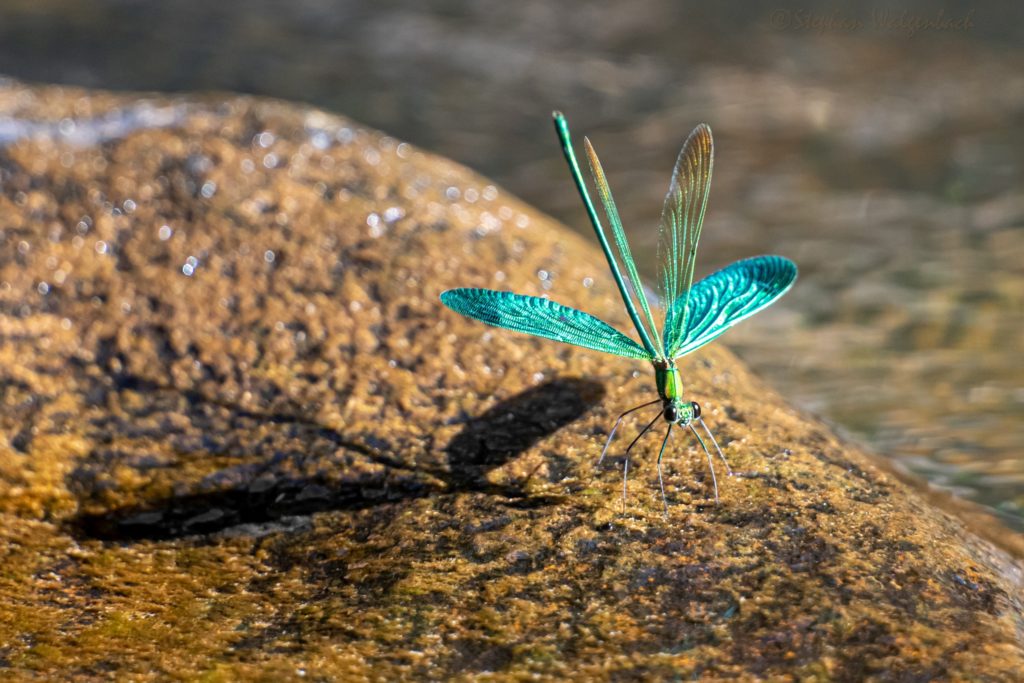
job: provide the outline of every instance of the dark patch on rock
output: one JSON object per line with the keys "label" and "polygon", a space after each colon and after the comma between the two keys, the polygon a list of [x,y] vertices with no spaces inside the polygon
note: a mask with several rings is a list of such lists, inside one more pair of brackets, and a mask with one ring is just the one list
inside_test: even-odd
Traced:
{"label": "dark patch on rock", "polygon": [[500,402],[481,415],[468,420],[460,433],[453,438],[446,448],[449,472],[448,479],[452,482],[472,482],[478,480],[488,471],[501,466],[545,437],[578,419],[590,407],[600,401],[604,394],[603,386],[595,382],[577,378],[564,378],[550,381]]}

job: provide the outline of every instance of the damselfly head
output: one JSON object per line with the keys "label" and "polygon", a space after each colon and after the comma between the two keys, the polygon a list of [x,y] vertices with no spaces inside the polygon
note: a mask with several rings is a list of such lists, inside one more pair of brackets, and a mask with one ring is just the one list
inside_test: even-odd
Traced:
{"label": "damselfly head", "polygon": [[685,402],[679,399],[676,399],[666,403],[663,415],[666,421],[683,426],[687,426],[691,421],[700,417],[700,406],[695,402]]}

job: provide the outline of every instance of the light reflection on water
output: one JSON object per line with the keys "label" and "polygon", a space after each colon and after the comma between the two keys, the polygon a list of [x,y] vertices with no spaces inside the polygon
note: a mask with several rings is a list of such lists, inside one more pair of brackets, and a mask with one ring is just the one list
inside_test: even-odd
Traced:
{"label": "light reflection on water", "polygon": [[[424,6],[380,3],[371,11],[356,3],[310,0],[292,4],[261,2],[95,3],[43,0],[0,8],[0,71],[25,78],[137,89],[230,89],[311,101],[466,163],[582,232],[588,230],[550,129],[549,110],[564,109],[578,134],[590,134],[599,152],[640,260],[651,277],[657,217],[673,159],[688,131],[701,120],[716,130],[717,160],[699,275],[737,258],[770,251],[791,256],[801,266],[801,281],[775,308],[732,330],[725,341],[789,397],[938,484],[998,509],[1024,529],[1024,366],[1018,358],[1024,339],[1024,63],[1022,5],[946,4],[946,15],[973,11],[971,30],[920,32],[913,36],[872,25],[872,13],[891,2],[831,7],[859,27],[806,29],[772,23],[779,2],[690,5],[672,0],[608,3],[479,0],[447,3],[443,12]],[[924,17],[934,8],[910,1],[905,10]]]}

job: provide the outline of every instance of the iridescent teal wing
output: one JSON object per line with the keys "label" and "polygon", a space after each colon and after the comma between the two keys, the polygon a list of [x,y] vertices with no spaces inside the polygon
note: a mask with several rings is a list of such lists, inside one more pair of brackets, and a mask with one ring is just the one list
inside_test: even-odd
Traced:
{"label": "iridescent teal wing", "polygon": [[457,313],[497,327],[533,335],[623,357],[651,360],[651,355],[642,346],[606,323],[591,315],[544,298],[477,288],[461,288],[444,291],[440,296],[442,303]]}
{"label": "iridescent teal wing", "polygon": [[664,330],[667,357],[676,358],[693,351],[716,338],[732,326],[773,303],[791,287],[797,276],[797,267],[792,261],[780,256],[768,255],[750,258],[735,262],[701,280],[692,287],[687,296],[678,297],[670,310],[668,319],[683,323]]}
{"label": "iridescent teal wing", "polygon": [[639,303],[644,316],[644,321],[656,348],[662,348],[659,330],[654,320],[649,303],[644,292],[643,285],[636,265],[614,200],[600,161],[589,139],[585,137],[584,144],[593,179],[613,233],[614,241],[618,254],[618,259],[625,267],[632,295]]}
{"label": "iridescent teal wing", "polygon": [[[710,128],[705,124],[700,124],[689,135],[677,159],[664,204],[660,223],[658,256],[660,272],[661,304],[665,314],[664,325],[665,332],[678,330],[683,325],[686,309],[686,300],[692,284],[695,258],[710,187],[713,163],[713,141]],[[666,358],[672,358],[670,341],[665,338],[663,349]],[[676,306],[681,299],[682,305]]]}

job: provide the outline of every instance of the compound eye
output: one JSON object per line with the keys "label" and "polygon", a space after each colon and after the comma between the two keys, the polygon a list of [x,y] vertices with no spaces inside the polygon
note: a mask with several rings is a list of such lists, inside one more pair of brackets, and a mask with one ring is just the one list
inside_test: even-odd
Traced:
{"label": "compound eye", "polygon": [[692,418],[696,419],[701,417],[701,409],[699,403],[695,402],[691,402],[692,414]]}
{"label": "compound eye", "polygon": [[673,422],[677,421],[678,417],[677,411],[674,405],[670,405],[665,408],[664,414],[664,418],[669,421]]}

